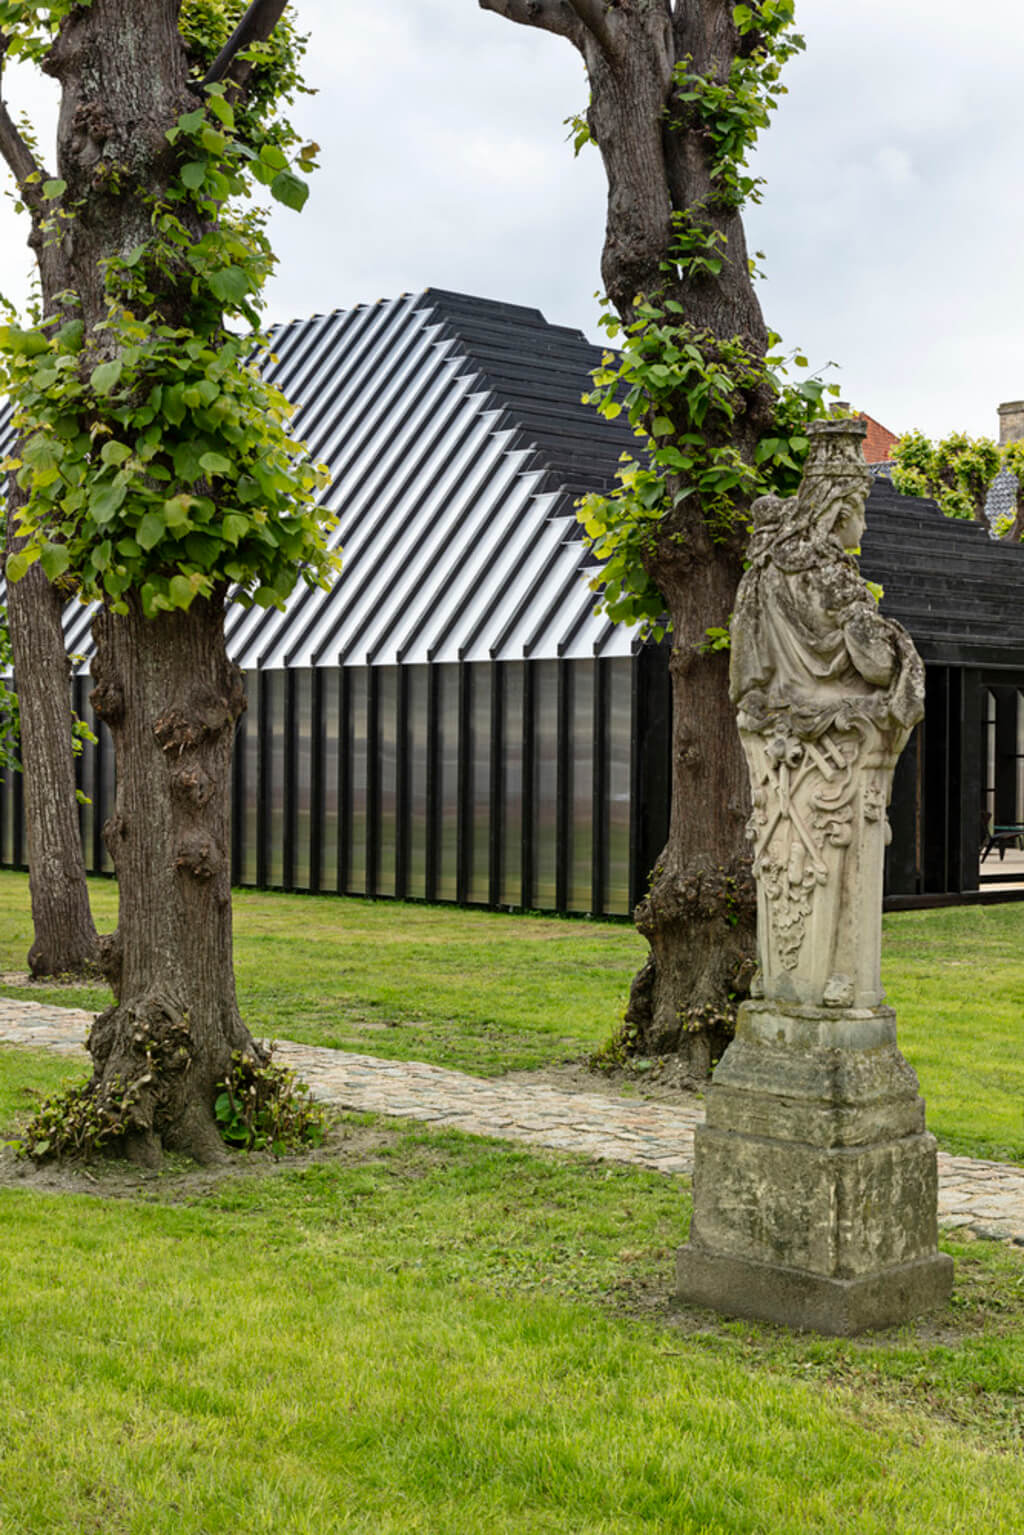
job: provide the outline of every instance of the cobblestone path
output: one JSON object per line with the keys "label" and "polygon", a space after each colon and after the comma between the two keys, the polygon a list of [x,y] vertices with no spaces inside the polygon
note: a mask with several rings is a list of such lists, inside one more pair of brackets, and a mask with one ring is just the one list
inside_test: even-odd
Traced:
{"label": "cobblestone path", "polygon": [[[704,1117],[699,1101],[672,1104],[608,1097],[588,1092],[567,1092],[547,1085],[484,1079],[422,1063],[389,1061],[355,1053],[278,1041],[277,1058],[297,1070],[318,1098],[341,1110],[379,1113],[455,1128],[473,1134],[520,1141],[603,1160],[633,1163],[668,1174],[691,1172],[694,1128]],[[943,1228],[968,1230],[977,1236],[1024,1243],[1024,1167],[951,1156],[939,1152],[939,1219]],[[83,1011],[0,997],[0,1042],[44,1049],[84,1059],[84,1035],[93,1015]]]}

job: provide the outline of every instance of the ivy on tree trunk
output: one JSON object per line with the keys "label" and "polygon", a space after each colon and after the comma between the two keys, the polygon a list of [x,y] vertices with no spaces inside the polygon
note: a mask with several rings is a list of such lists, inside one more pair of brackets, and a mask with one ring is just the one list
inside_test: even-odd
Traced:
{"label": "ivy on tree trunk", "polygon": [[256,321],[260,289],[272,263],[258,212],[240,211],[236,200],[253,177],[292,207],[301,207],[307,188],[294,169],[311,169],[315,146],[303,147],[273,109],[297,87],[298,40],[283,17],[284,0],[257,0],[247,8],[212,0],[64,0],[39,18],[34,5],[8,0],[0,8],[8,49],[39,64],[62,88],[56,176],[47,178],[7,117],[0,120],[0,145],[28,206],[52,302],[32,327],[7,326],[0,336],[21,444],[16,472],[19,544],[6,565],[14,588],[44,572],[101,605],[94,624],[93,706],[114,737],[117,782],[115,810],[103,831],[119,883],[119,924],[101,956],[117,999],[89,1035],[95,1101],[108,1109],[126,1155],[152,1164],[169,1148],[209,1162],[225,1154],[213,1114],[216,1091],[238,1057],[258,1065],[267,1057],[239,1016],[232,962],[229,838],[230,754],[244,695],[240,673],[225,654],[224,600],[281,605],[299,576],[323,584],[333,571],[314,497],[321,478],[286,434],[287,404],[248,361],[257,333],[240,334],[225,321]]}
{"label": "ivy on tree trunk", "polygon": [[819,409],[823,385],[811,380],[785,396],[754,284],[740,211],[758,185],[746,172],[746,156],[776,101],[781,64],[803,43],[792,31],[793,0],[537,0],[478,0],[483,9],[566,38],[583,56],[591,93],[586,119],[576,119],[577,143],[591,139],[602,155],[609,188],[602,268],[605,290],[617,317],[608,330],[624,341],[622,356],[607,355],[592,399],[609,415],[625,410],[647,440],[647,458],[624,467],[620,492],[610,498],[587,497],[581,515],[594,551],[603,562],[603,599],[610,616],[671,628],[673,711],[670,836],[635,916],[651,953],[634,983],[620,1044],[640,1054],[678,1052],[703,1076],[731,1033],[736,1007],[747,993],[755,963],[755,903],[745,829],[749,811],[748,778],[728,694],[727,633],[742,564],[750,504],[762,490],[795,488],[805,444],[803,425]]}

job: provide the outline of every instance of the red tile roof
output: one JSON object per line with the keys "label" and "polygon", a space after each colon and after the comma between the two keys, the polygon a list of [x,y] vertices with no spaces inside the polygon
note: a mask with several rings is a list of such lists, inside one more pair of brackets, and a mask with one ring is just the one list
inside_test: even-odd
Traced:
{"label": "red tile roof", "polygon": [[866,462],[873,464],[885,462],[891,459],[893,445],[899,440],[899,436],[890,431],[864,412],[860,411],[856,414],[867,424],[867,433],[864,443],[864,454]]}

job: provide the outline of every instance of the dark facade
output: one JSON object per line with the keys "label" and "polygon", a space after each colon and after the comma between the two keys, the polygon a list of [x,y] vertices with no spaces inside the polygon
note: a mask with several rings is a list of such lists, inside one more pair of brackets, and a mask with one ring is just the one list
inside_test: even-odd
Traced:
{"label": "dark facade", "polygon": [[[670,716],[666,653],[595,615],[573,503],[582,492],[611,485],[620,455],[634,443],[628,427],[603,421],[579,399],[601,354],[578,333],[547,324],[538,312],[428,289],[427,293],[294,324],[277,333],[272,375],[297,406],[294,428],[332,473],[325,501],[339,517],[335,540],[345,550],[342,574],[328,594],[299,587],[284,613],[235,610],[228,621],[228,648],[246,672],[249,707],[240,727],[235,760],[232,864],[237,884],[612,915],[629,913],[665,840],[669,791]],[[978,898],[982,826],[1023,820],[1024,550],[995,544],[980,527],[945,520],[933,503],[907,500],[880,479],[873,489],[861,568],[885,589],[882,607],[910,629],[927,664],[927,716],[897,769],[888,884],[892,903]],[[110,869],[100,830],[113,802],[112,752],[104,730],[80,760],[83,836],[90,868]],[[20,779],[12,774],[0,787],[0,863],[22,864]],[[72,605],[65,620],[69,651],[82,655],[72,684],[78,712],[88,721],[89,610]],[[998,859],[983,865],[984,883],[998,889]]]}

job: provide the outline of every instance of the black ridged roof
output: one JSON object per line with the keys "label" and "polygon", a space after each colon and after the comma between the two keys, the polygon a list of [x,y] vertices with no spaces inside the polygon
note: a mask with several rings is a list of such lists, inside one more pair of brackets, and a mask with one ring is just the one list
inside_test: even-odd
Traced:
{"label": "black ridged roof", "polygon": [[[297,407],[292,427],[333,475],[324,500],[338,515],[343,572],[329,593],[297,588],[284,612],[234,609],[228,619],[231,654],[244,666],[319,665],[629,655],[635,632],[598,619],[582,572],[587,560],[573,506],[579,493],[610,489],[621,454],[637,443],[624,417],[608,423],[580,400],[603,353],[576,330],[549,324],[538,310],[431,288],[423,293],[296,322],[277,329],[268,373]],[[1024,668],[1024,548],[994,542],[979,525],[946,520],[934,502],[898,496],[887,479],[878,478],[871,493],[861,570],[884,587],[883,609],[908,627],[927,661]],[[70,650],[88,653],[88,610],[73,603],[64,620]]]}
{"label": "black ridged roof", "polygon": [[995,542],[981,524],[945,518],[933,500],[900,496],[887,479],[877,479],[867,505],[867,527],[860,564],[863,576],[884,586],[883,610],[907,627],[925,660],[947,664],[1024,668],[1024,546]]}

